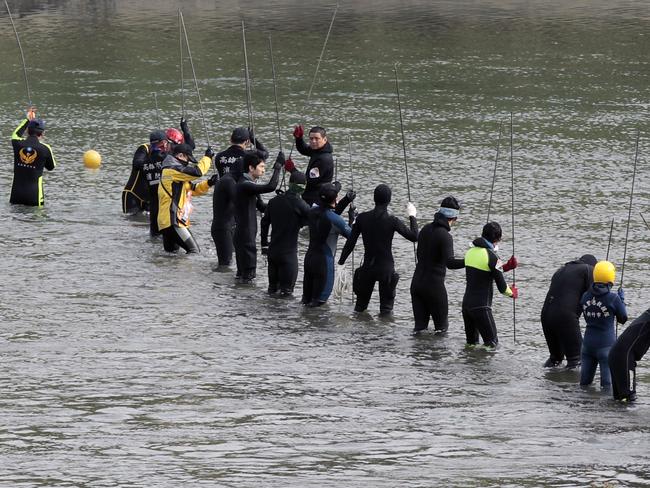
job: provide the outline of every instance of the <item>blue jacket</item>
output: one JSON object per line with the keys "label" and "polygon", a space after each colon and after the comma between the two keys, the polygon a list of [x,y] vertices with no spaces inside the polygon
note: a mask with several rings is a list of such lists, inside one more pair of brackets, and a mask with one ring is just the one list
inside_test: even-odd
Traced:
{"label": "blue jacket", "polygon": [[615,326],[614,322],[615,318],[621,325],[627,321],[627,311],[624,303],[617,294],[611,291],[611,285],[602,283],[594,283],[582,296],[580,302],[586,323],[586,328],[583,342],[587,347],[594,348],[608,347],[614,344],[616,340]]}

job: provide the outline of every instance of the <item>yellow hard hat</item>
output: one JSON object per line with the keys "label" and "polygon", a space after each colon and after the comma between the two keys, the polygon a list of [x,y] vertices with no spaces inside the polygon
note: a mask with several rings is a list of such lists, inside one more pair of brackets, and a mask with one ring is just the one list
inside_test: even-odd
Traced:
{"label": "yellow hard hat", "polygon": [[599,261],[595,266],[593,272],[593,276],[594,282],[605,283],[609,283],[614,284],[616,272],[615,267],[611,262],[607,261]]}
{"label": "yellow hard hat", "polygon": [[86,167],[94,169],[99,168],[101,164],[101,158],[100,154],[96,151],[91,149],[85,152],[83,156],[83,162]]}

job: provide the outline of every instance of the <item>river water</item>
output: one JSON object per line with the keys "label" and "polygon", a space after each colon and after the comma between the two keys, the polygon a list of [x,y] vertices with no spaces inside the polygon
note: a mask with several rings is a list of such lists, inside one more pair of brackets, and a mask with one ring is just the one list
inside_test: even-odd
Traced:
{"label": "river water", "polygon": [[[187,1],[182,6],[206,121],[205,130],[186,52],[181,92],[177,1],[9,1],[25,50],[32,100],[48,123],[48,138],[60,165],[45,177],[46,205],[42,210],[8,205],[12,173],[10,145],[0,148],[0,206],[6,222],[2,246],[4,284],[0,289],[0,487],[347,486],[648,486],[650,375],[642,362],[638,374],[639,401],[632,407],[619,406],[597,388],[579,389],[576,372],[545,372],[546,347],[538,317],[551,274],[560,264],[588,251],[604,258],[611,220],[615,221],[610,257],[620,270],[622,264],[637,131],[641,139],[624,278],[630,316],[634,318],[647,309],[650,233],[638,215],[650,205],[648,182],[649,14],[643,1],[342,1],[310,100],[306,100],[334,5],[285,0],[238,2]],[[396,267],[402,276],[393,320],[380,320],[374,298],[368,316],[354,317],[351,296],[337,297],[320,310],[304,310],[295,300],[281,301],[266,297],[266,263],[261,258],[256,287],[237,287],[231,272],[215,273],[216,255],[210,238],[211,198],[197,198],[192,230],[204,252],[196,256],[166,256],[159,240],[150,241],[145,220],[123,217],[119,194],[128,176],[133,152],[153,128],[178,124],[182,96],[198,146],[226,147],[231,128],[247,124],[240,23],[246,21],[256,131],[274,153],[279,149],[267,35],[273,34],[283,146],[288,150],[293,123],[328,127],[344,186],[350,186],[349,137],[359,209],[370,209],[374,185],[383,182],[393,185],[393,211],[402,217],[407,198],[394,73],[398,63],[411,192],[422,225],[430,220],[442,197],[454,193],[464,206],[453,233],[458,256],[479,233],[486,216],[500,124],[503,129],[491,217],[504,225],[503,256],[513,252],[510,156],[514,165],[515,247],[521,264],[516,275],[521,294],[514,321],[511,301],[496,296],[494,310],[502,343],[496,353],[466,351],[460,309],[465,275],[449,272],[450,334],[410,338],[412,323],[408,289],[414,262],[410,243],[395,238]],[[28,103],[20,56],[5,13],[0,41],[0,126],[6,142]],[[80,155],[91,146],[104,156],[100,171],[84,169]]]}

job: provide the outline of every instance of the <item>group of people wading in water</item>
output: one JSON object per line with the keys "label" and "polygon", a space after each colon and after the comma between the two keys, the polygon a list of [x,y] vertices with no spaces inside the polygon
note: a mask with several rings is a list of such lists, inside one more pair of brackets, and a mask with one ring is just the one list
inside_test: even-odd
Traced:
{"label": "group of people wading in water", "polygon": [[[298,275],[298,233],[303,226],[309,227],[309,245],[304,258],[302,302],[306,307],[317,307],[326,303],[333,289],[337,240],[341,234],[346,240],[337,263],[345,264],[361,235],[364,247],[363,263],[354,272],[352,287],[356,298],[354,312],[365,312],[377,282],[381,314],[391,315],[399,276],[393,267],[392,240],[395,232],[417,244],[417,260],[410,288],[414,320],[413,335],[423,334],[432,320],[435,334],[444,334],[448,328],[448,302],[445,279],[447,269],[465,269],[466,286],[462,307],[467,346],[494,349],[499,342],[492,309],[494,283],[501,294],[516,300],[519,292],[514,285],[508,286],[504,275],[519,265],[515,256],[502,263],[497,253],[503,230],[497,222],[488,222],[462,258],[455,258],[451,228],[458,218],[461,204],[452,195],[444,198],[432,221],[419,230],[414,204],[407,203],[408,224],[388,212],[392,189],[383,183],[374,188],[374,208],[358,214],[354,206],[355,192],[349,189],[340,199],[341,185],[334,180],[333,150],[323,127],[310,128],[306,144],[302,125],[293,130],[296,150],[310,159],[304,173],[280,151],[273,164],[271,177],[265,185],[257,182],[265,173],[269,152],[251,130],[241,127],[232,131],[230,147],[218,153],[208,146],[200,160],[194,157],[195,145],[186,121],[181,119],[180,129],[155,130],[135,151],[131,174],[122,193],[122,210],[127,214],[146,212],[149,216],[151,236],[161,235],[165,251],[201,252],[189,228],[193,197],[213,191],[213,217],[211,231],[220,268],[228,268],[235,253],[236,281],[249,284],[256,278],[258,217],[261,212],[261,253],[268,258],[268,294],[291,298]],[[615,324],[628,321],[623,288],[613,292],[616,271],[613,264],[588,254],[565,264],[554,273],[540,316],[550,355],[544,366],[558,369],[566,358],[566,369],[581,368],[580,385],[590,385],[599,366],[601,388],[612,388],[614,398],[625,403],[635,400],[635,365],[650,348],[650,309],[642,314],[616,338]],[[51,147],[42,141],[45,124],[31,107],[12,135],[14,170],[10,203],[41,207],[44,202],[42,171],[56,168]],[[286,192],[278,188],[283,168],[290,175]],[[583,339],[579,324],[581,314],[587,323]],[[276,195],[266,203],[260,195],[275,191]],[[217,170],[205,179],[213,163]],[[347,220],[341,216],[347,208]]]}

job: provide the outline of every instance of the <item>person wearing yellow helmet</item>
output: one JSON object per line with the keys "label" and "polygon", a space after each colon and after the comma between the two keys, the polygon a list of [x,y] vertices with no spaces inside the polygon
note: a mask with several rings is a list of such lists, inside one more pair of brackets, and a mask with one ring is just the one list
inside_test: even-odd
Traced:
{"label": "person wearing yellow helmet", "polygon": [[608,261],[600,261],[594,266],[593,275],[593,284],[583,295],[580,301],[582,312],[586,322],[586,327],[581,350],[581,371],[580,386],[590,385],[593,381],[597,368],[600,367],[600,388],[607,389],[611,387],[611,375],[608,360],[609,351],[616,340],[614,319],[623,325],[627,320],[627,312],[624,301],[624,291],[620,286],[617,293],[611,292],[615,279],[616,272],[614,265]]}

